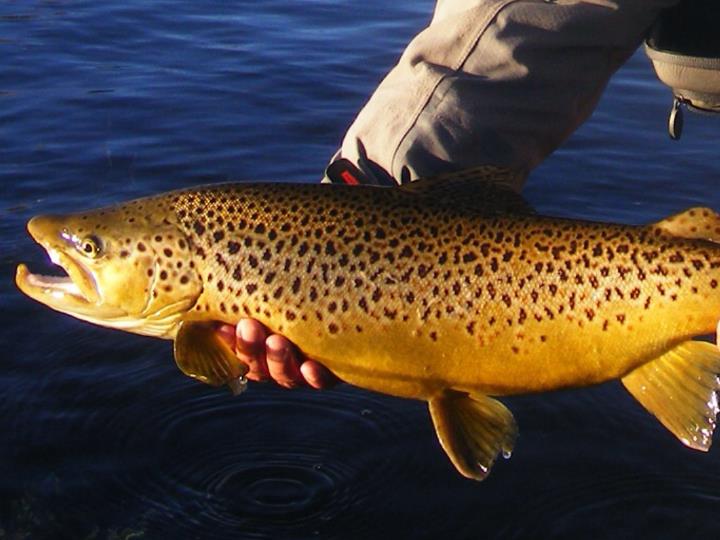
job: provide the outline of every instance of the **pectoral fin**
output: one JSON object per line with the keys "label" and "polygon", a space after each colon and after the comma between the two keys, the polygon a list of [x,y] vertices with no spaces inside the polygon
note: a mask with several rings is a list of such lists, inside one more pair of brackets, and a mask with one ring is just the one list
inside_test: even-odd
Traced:
{"label": "pectoral fin", "polygon": [[623,384],[633,396],[685,445],[698,450],[706,451],[710,448],[718,410],[718,390],[720,390],[720,354],[715,345],[705,342],[689,341],[679,345],[657,359],[638,368],[622,379]]}
{"label": "pectoral fin", "polygon": [[659,229],[664,233],[677,237],[691,239],[703,239],[715,242],[720,242],[720,215],[710,208],[704,207],[694,207],[657,222],[653,226]]}
{"label": "pectoral fin", "polygon": [[487,476],[497,456],[501,451],[506,457],[512,452],[517,429],[512,413],[500,402],[486,396],[465,394],[456,392],[449,392],[431,400],[429,406],[432,419],[440,442],[453,464],[461,474],[468,478],[482,480]]}
{"label": "pectoral fin", "polygon": [[174,343],[174,354],[177,365],[182,372],[207,384],[214,386],[228,385],[234,394],[240,394],[244,389],[246,383],[244,377],[248,370],[246,366],[238,360],[231,348],[220,338],[214,328],[207,323],[195,322],[182,322]]}

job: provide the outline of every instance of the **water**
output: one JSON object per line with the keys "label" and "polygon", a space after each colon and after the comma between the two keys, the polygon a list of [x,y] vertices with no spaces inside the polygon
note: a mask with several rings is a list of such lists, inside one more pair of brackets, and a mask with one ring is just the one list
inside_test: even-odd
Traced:
{"label": "water", "polygon": [[[411,36],[428,22],[433,5],[428,0],[400,2],[325,0],[99,2],[25,0],[0,3],[0,304],[3,356],[0,380],[0,539],[208,538],[559,538],[718,537],[720,501],[720,451],[701,454],[682,447],[614,382],[593,389],[507,399],[522,432],[511,460],[500,460],[486,483],[478,484],[459,478],[436,442],[424,405],[342,387],[329,392],[289,391],[257,383],[238,399],[188,380],[173,365],[168,343],[97,328],[55,313],[19,295],[12,282],[16,262],[27,261],[36,269],[48,266],[45,254],[26,237],[23,224],[35,213],[82,208],[208,181],[257,178],[315,182],[355,114]],[[671,142],[664,131],[670,96],[655,80],[641,52],[612,81],[594,117],[533,175],[526,196],[541,212],[639,224],[698,203],[720,208],[718,189],[720,122],[688,115],[683,142]]]}

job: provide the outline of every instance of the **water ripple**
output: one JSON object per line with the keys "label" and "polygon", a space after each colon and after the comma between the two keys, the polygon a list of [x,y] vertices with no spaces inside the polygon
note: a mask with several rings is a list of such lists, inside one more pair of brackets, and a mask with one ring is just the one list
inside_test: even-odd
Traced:
{"label": "water ripple", "polygon": [[356,519],[348,519],[348,509],[369,504],[389,476],[399,479],[416,475],[417,470],[401,460],[385,460],[376,449],[400,444],[412,424],[406,416],[381,412],[386,399],[348,389],[318,394],[314,392],[292,392],[261,387],[237,400],[222,393],[201,389],[190,399],[185,384],[155,395],[159,408],[144,403],[135,413],[126,409],[109,419],[105,416],[102,431],[118,453],[147,457],[131,474],[121,469],[115,477],[114,501],[136,505],[152,515],[150,528],[166,529],[171,524],[186,535],[203,533],[203,538],[230,538],[240,529],[245,535],[274,533],[275,537],[313,535],[342,515],[344,528],[358,535],[369,525],[361,513]]}

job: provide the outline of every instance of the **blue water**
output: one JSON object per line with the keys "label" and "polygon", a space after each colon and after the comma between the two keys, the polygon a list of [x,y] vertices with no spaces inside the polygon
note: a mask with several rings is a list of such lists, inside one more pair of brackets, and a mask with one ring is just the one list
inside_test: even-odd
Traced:
{"label": "blue water", "polygon": [[[480,484],[459,478],[438,446],[423,404],[384,397],[345,386],[330,391],[286,390],[258,383],[239,399],[188,380],[174,367],[168,343],[94,327],[53,312],[23,297],[12,284],[16,263],[26,261],[35,269],[49,266],[45,255],[26,235],[23,224],[35,213],[83,208],[209,181],[264,179],[316,182],[351,120],[410,38],[430,20],[432,1],[333,0],[196,1],[192,0],[23,1],[0,3],[0,307],[2,359],[0,383],[0,539],[241,538],[638,538],[717,537],[720,530],[720,449],[704,455],[682,447],[614,382],[590,389],[508,399],[522,432],[511,460],[498,463],[488,481]],[[718,190],[720,121],[688,116],[682,143],[669,141],[665,129],[670,94],[658,83],[640,52],[615,76],[594,116],[532,176],[525,195],[543,213],[640,224],[697,203],[720,209]]]}

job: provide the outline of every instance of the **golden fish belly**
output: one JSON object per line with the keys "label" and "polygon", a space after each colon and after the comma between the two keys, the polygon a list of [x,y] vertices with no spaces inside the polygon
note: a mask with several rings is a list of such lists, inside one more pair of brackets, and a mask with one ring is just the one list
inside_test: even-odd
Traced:
{"label": "golden fish belly", "polygon": [[526,216],[482,217],[464,208],[418,201],[395,190],[322,189],[317,186],[265,187],[194,193],[178,202],[181,222],[196,247],[196,262],[204,281],[204,292],[190,316],[236,322],[240,317],[251,316],[294,341],[307,356],[320,360],[349,383],[394,395],[427,398],[446,388],[504,395],[591,384],[619,377],[688,338],[713,331],[720,305],[716,288],[720,277],[720,251],[709,242],[668,237],[652,227],[631,227]]}

